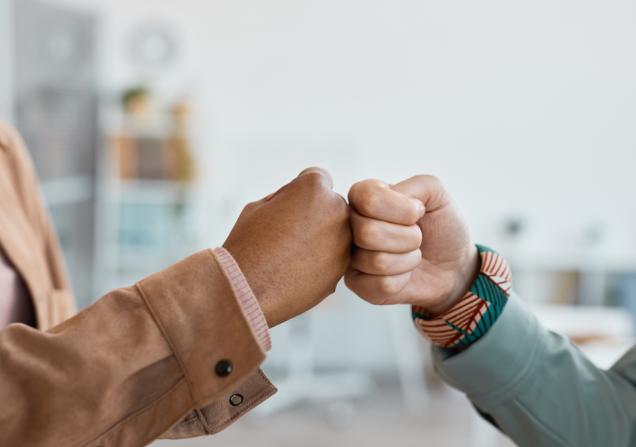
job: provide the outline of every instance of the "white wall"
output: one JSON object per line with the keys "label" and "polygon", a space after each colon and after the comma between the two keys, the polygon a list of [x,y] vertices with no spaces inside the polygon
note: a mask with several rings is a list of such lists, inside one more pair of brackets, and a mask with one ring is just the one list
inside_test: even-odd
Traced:
{"label": "white wall", "polygon": [[[626,195],[636,184],[632,171],[636,131],[631,122],[636,110],[636,58],[636,5],[626,0],[595,1],[545,0],[515,4],[501,0],[440,2],[407,0],[235,1],[163,0],[150,2],[114,0],[94,3],[104,14],[104,75],[108,85],[122,85],[134,75],[124,57],[124,39],[134,24],[153,19],[168,23],[182,36],[184,53],[179,65],[163,79],[167,88],[176,91],[174,79],[182,79],[202,110],[201,142],[214,156],[220,186],[236,174],[225,166],[246,154],[268,160],[261,168],[275,174],[278,161],[266,153],[274,146],[283,151],[332,145],[355,154],[354,167],[337,182],[342,191],[357,177],[376,176],[394,180],[418,172],[434,172],[445,179],[476,224],[516,209],[540,220],[564,221],[605,219],[635,220],[636,203]],[[291,173],[271,177],[270,188]],[[311,162],[312,154],[306,151],[299,157]]]}
{"label": "white wall", "polygon": [[[210,238],[220,242],[242,201],[263,195],[307,165],[319,162],[335,172],[337,188],[344,193],[351,182],[370,175],[394,181],[419,172],[435,173],[444,179],[464,208],[479,240],[488,241],[499,218],[516,212],[531,218],[547,246],[595,221],[607,222],[619,234],[631,234],[636,218],[634,165],[636,161],[636,25],[636,3],[626,0],[538,0],[533,2],[396,0],[184,0],[126,1],[64,0],[97,8],[103,14],[102,41],[104,85],[113,88],[134,80],[134,73],[125,61],[123,41],[133,25],[153,18],[169,24],[182,38],[183,57],[178,65],[158,82],[168,92],[188,92],[198,108],[197,144],[207,159],[205,177],[219,222]],[[367,345],[364,363],[387,358],[386,333],[380,330],[381,310],[344,303],[355,316]]]}

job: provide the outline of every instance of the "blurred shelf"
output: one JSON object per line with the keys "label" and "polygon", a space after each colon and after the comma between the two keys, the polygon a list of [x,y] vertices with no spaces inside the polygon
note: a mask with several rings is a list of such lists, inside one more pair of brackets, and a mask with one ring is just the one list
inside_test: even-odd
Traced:
{"label": "blurred shelf", "polygon": [[193,188],[192,184],[182,182],[166,180],[145,180],[138,179],[134,180],[114,180],[107,186],[110,200],[131,203],[146,203],[173,204],[177,202],[181,202],[188,197]]}
{"label": "blurred shelf", "polygon": [[636,272],[636,254],[631,252],[609,252],[586,250],[573,252],[553,252],[555,253],[541,252],[512,255],[506,255],[515,270],[552,272],[562,272],[571,271],[585,273],[627,273]]}
{"label": "blurred shelf", "polygon": [[530,307],[537,317],[548,329],[569,336],[588,357],[593,363],[602,368],[608,368],[624,354],[634,343],[635,323],[630,313],[624,309],[593,306],[585,306],[575,307],[567,305],[534,305]]}
{"label": "blurred shelf", "polygon": [[91,200],[93,196],[93,178],[89,175],[78,175],[46,180],[41,182],[41,189],[45,200],[48,206],[52,207],[77,203]]}
{"label": "blurred shelf", "polygon": [[635,327],[630,314],[626,310],[618,308],[610,308],[603,306],[582,306],[574,307],[569,305],[543,304],[535,304],[530,306],[533,312],[545,326],[552,330],[565,334],[573,338],[584,339],[588,338],[593,341],[597,338],[618,340],[633,336]]}
{"label": "blurred shelf", "polygon": [[[170,247],[153,247],[141,246],[137,247],[125,246],[120,245],[115,265],[113,266],[116,271],[122,270],[129,271],[138,271],[155,270],[160,269],[177,261],[184,255],[181,252]],[[181,249],[185,248],[187,245],[181,247]]]}

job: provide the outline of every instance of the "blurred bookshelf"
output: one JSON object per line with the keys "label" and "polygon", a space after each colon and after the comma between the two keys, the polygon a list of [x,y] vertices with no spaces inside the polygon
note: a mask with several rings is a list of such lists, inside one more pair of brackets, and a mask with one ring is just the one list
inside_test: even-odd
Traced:
{"label": "blurred bookshelf", "polygon": [[7,94],[8,119],[13,122],[26,142],[39,177],[41,190],[59,237],[71,278],[73,290],[81,307],[90,303],[93,297],[94,216],[95,196],[95,156],[97,148],[97,105],[96,16],[90,12],[77,10],[70,7],[37,0],[5,0],[4,5],[11,24],[0,32],[4,44],[9,46],[5,70],[10,70],[8,76],[12,81]]}
{"label": "blurred bookshelf", "polygon": [[490,224],[492,245],[508,260],[513,274],[514,293],[532,309],[544,326],[551,330],[565,335],[589,356],[592,361],[602,367],[609,367],[636,339],[636,235],[628,225],[619,223],[587,222],[535,222],[531,226],[528,218],[516,217],[503,220],[503,225]]}
{"label": "blurred bookshelf", "polygon": [[[103,108],[103,142],[99,157],[97,223],[97,255],[95,261],[99,275],[96,279],[97,293],[103,293],[116,287],[126,286],[175,262],[196,250],[200,241],[200,213],[198,187],[195,177],[195,160],[191,148],[187,122],[189,113],[187,105],[183,102],[177,102],[169,106],[169,111],[157,110],[145,103],[149,92],[138,90],[124,94],[123,106],[110,100]],[[130,103],[130,96],[139,95]]]}
{"label": "blurred bookshelf", "polygon": [[595,309],[598,314],[606,309],[609,316],[614,308],[630,314],[632,321],[636,323],[636,247],[630,237],[631,230],[594,224],[570,229],[565,236],[553,228],[547,228],[543,234],[538,234],[532,231],[509,232],[503,235],[495,245],[510,263],[513,272],[515,291],[522,298],[534,306],[549,306],[579,308],[581,313],[585,309]]}

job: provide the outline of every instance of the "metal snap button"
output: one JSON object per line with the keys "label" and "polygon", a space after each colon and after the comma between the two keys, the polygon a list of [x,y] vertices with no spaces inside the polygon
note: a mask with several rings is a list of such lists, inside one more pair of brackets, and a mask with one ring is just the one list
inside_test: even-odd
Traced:
{"label": "metal snap button", "polygon": [[233,369],[233,365],[231,361],[226,359],[225,359],[218,361],[215,367],[215,372],[218,377],[226,377],[230,375],[232,373]]}
{"label": "metal snap button", "polygon": [[238,394],[234,394],[230,397],[229,401],[232,406],[238,406],[242,404],[244,400],[244,396],[240,394],[236,393]]}

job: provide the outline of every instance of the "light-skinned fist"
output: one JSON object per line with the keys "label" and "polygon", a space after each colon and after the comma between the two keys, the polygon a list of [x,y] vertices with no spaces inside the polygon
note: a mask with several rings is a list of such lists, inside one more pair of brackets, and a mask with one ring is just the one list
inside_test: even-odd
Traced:
{"label": "light-skinned fist", "polygon": [[377,180],[364,180],[353,185],[349,193],[354,249],[350,267],[345,276],[346,285],[359,296],[374,304],[411,304],[424,307],[432,314],[440,314],[453,306],[469,289],[479,270],[479,254],[471,241],[467,225],[440,181],[433,176],[419,175],[393,185]]}

